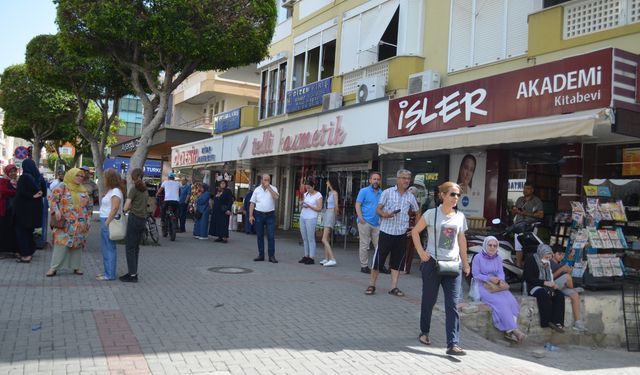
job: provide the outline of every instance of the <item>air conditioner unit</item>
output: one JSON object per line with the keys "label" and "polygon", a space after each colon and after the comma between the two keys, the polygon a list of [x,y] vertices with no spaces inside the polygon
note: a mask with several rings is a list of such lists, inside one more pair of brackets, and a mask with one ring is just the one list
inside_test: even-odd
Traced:
{"label": "air conditioner unit", "polygon": [[333,93],[324,94],[322,98],[322,110],[324,111],[338,108],[342,107],[342,102],[343,98],[341,94],[336,92],[331,92]]}
{"label": "air conditioner unit", "polygon": [[287,8],[292,8],[294,4],[297,0],[281,0],[281,6]]}
{"label": "air conditioner unit", "polygon": [[440,87],[440,74],[432,70],[428,70],[422,72],[409,75],[408,86],[408,93],[409,95],[421,92],[432,90]]}
{"label": "air conditioner unit", "polygon": [[376,76],[374,77],[368,77],[364,78],[358,82],[357,86],[356,97],[356,103],[363,103],[372,100],[384,97],[385,95],[385,78],[380,76]]}

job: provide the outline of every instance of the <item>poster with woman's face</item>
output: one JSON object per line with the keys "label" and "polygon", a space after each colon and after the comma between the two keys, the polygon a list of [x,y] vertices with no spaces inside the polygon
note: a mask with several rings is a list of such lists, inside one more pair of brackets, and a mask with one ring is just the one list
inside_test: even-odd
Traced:
{"label": "poster with woman's face", "polygon": [[466,214],[466,216],[483,217],[484,205],[484,194],[486,167],[486,152],[473,152],[471,153],[455,153],[450,155],[450,179],[458,183],[461,187],[461,196],[458,205],[458,209]]}

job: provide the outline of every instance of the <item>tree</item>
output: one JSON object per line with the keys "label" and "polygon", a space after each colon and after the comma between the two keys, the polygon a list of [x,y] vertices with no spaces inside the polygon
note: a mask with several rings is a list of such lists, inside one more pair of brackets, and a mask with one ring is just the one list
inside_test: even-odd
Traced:
{"label": "tree", "polygon": [[148,152],[153,136],[164,121],[171,93],[191,74],[197,70],[221,70],[258,62],[265,57],[274,31],[276,15],[276,0],[122,0],[100,1],[74,0],[54,0],[57,4],[57,17],[61,38],[67,46],[83,56],[105,56],[113,58],[118,64],[121,74],[126,76],[143,105],[143,118],[140,142],[131,159],[131,168],[141,168]]}
{"label": "tree", "polygon": [[34,145],[33,156],[34,161],[39,164],[41,150],[47,140],[65,137],[64,133],[69,128],[64,126],[72,123],[76,114],[73,96],[63,90],[59,90],[43,84],[33,79],[28,73],[24,64],[10,66],[5,70],[0,78],[0,106],[5,110],[5,117],[4,130],[8,135],[25,139]]}
{"label": "tree", "polygon": [[[80,56],[70,49],[65,49],[59,39],[58,35],[40,35],[33,38],[27,45],[26,64],[31,75],[43,83],[69,91],[74,94],[78,110],[75,120],[75,125],[83,139],[77,143],[77,157],[81,155],[83,147],[88,148],[92,155],[98,176],[102,176],[102,166],[106,155],[105,150],[112,133],[112,128],[117,127],[117,116],[119,108],[119,99],[123,96],[131,93],[130,85],[116,69],[114,60],[106,56],[90,57],[84,57]],[[99,191],[102,196],[103,186],[99,183]]]}

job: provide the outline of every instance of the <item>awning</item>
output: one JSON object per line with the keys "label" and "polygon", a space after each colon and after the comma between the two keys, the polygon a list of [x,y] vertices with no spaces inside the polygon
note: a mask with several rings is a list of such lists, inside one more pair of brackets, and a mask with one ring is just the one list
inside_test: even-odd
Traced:
{"label": "awning", "polygon": [[360,38],[359,51],[365,51],[377,47],[382,38],[382,37],[399,6],[399,0],[392,0],[378,6],[378,7],[363,13],[360,28]]}
{"label": "awning", "polygon": [[387,139],[379,144],[379,155],[394,153],[401,153],[463,148],[510,143],[518,143],[530,141],[583,136],[593,136],[596,126],[609,126],[609,132],[612,122],[609,109],[602,108],[568,114],[511,121],[487,125],[481,125],[474,127],[460,128],[448,131],[435,132],[411,136]]}

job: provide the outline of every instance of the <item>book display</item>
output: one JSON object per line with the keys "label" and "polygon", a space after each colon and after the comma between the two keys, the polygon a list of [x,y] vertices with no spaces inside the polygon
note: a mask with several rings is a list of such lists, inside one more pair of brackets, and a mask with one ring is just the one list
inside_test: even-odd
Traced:
{"label": "book display", "polygon": [[556,216],[556,228],[551,238],[551,244],[562,245],[565,249],[565,257],[563,262],[573,266],[572,276],[581,280],[585,287],[598,288],[619,287],[619,278],[624,275],[625,266],[622,261],[625,251],[631,248],[630,239],[625,236],[625,229],[627,225],[627,211],[622,201],[612,199],[608,186],[583,186],[586,197],[585,202],[571,202],[571,214],[560,214]]}

